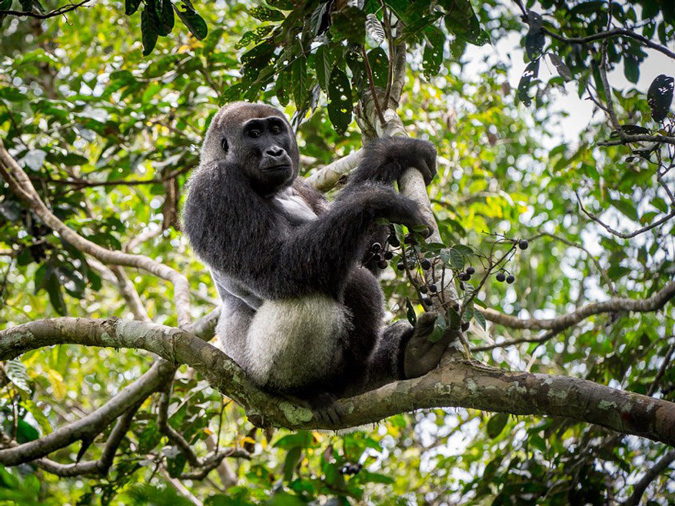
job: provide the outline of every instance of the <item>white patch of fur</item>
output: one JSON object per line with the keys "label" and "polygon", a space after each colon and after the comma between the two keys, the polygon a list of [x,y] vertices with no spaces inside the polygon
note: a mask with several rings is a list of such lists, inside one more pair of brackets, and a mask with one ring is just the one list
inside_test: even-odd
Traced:
{"label": "white patch of fur", "polygon": [[342,346],[340,342],[351,328],[349,314],[344,306],[330,297],[323,295],[312,295],[299,298],[265,301],[258,310],[249,328],[247,339],[247,371],[259,384],[285,389],[311,384],[325,377],[326,371],[335,370],[335,363],[341,360]]}
{"label": "white patch of fur", "polygon": [[290,187],[280,192],[274,197],[276,202],[287,216],[297,218],[303,220],[311,220],[316,219],[317,215],[303,198],[291,187]]}

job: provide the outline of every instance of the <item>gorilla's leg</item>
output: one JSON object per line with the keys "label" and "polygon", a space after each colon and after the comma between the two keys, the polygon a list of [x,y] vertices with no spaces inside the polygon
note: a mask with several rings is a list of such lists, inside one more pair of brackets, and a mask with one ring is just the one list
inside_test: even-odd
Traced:
{"label": "gorilla's leg", "polygon": [[396,380],[417,377],[425,374],[437,366],[448,343],[431,343],[428,339],[433,331],[437,313],[431,312],[419,316],[415,327],[403,320],[394,323],[386,328],[380,337],[369,361],[366,383],[363,390],[370,390]]}

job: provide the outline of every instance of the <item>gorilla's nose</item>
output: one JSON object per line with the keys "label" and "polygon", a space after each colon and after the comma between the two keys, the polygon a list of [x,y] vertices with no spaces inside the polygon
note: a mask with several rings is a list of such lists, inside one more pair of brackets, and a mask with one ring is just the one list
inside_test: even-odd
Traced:
{"label": "gorilla's nose", "polygon": [[272,146],[267,149],[266,152],[267,155],[273,158],[281,158],[285,153],[285,151],[281,148],[277,146]]}

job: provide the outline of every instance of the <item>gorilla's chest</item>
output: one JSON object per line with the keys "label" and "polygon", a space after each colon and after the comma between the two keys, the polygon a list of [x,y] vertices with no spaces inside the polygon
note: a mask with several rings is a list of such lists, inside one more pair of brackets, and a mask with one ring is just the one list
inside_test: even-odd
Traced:
{"label": "gorilla's chest", "polygon": [[291,187],[284,190],[278,194],[273,199],[273,205],[292,223],[300,223],[316,219],[317,215],[305,200]]}

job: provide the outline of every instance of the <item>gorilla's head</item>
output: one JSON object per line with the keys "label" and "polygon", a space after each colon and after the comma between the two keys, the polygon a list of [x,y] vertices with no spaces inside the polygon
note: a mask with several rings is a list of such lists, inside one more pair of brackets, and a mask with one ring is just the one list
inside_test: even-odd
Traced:
{"label": "gorilla's head", "polygon": [[203,168],[211,162],[221,160],[228,161],[242,169],[256,191],[264,195],[270,195],[291,184],[298,174],[299,162],[299,153],[295,137],[288,121],[284,114],[275,108],[267,105],[236,102],[224,106],[215,115],[207,132],[201,153],[200,164]]}

